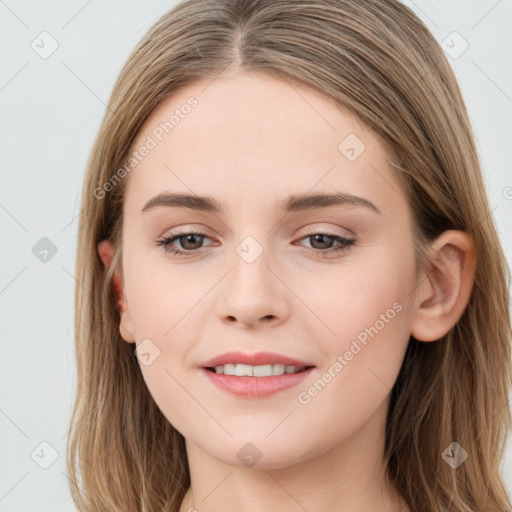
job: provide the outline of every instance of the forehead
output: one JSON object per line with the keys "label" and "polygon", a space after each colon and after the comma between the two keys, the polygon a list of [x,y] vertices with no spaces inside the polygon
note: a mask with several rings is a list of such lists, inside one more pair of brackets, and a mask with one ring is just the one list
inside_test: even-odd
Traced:
{"label": "forehead", "polygon": [[130,174],[126,196],[136,196],[140,202],[166,188],[191,193],[224,196],[231,191],[236,197],[249,199],[256,193],[261,197],[271,195],[281,196],[309,191],[337,189],[355,193],[382,194],[384,182],[388,182],[388,193],[396,194],[400,186],[388,162],[390,156],[383,141],[348,111],[318,92],[300,85],[261,74],[244,73],[238,75],[190,84],[164,100],[155,108],[142,127],[131,149],[136,150],[144,145],[153,146]]}

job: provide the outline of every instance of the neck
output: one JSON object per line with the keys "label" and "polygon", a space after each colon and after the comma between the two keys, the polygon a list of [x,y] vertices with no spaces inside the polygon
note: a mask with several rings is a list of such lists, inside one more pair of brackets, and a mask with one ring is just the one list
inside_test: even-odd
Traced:
{"label": "neck", "polygon": [[313,512],[332,510],[343,512],[359,512],[369,510],[378,510],[382,512],[411,512],[387,478],[383,458],[385,433],[384,429],[387,406],[387,401],[363,427],[335,446],[326,446],[312,457],[304,453],[299,460],[290,465],[261,469],[257,465],[251,468],[229,465],[215,458],[187,439],[186,443],[191,479],[191,485],[181,505],[180,512],[255,512],[263,510],[279,510],[283,512],[295,512],[301,509]]}

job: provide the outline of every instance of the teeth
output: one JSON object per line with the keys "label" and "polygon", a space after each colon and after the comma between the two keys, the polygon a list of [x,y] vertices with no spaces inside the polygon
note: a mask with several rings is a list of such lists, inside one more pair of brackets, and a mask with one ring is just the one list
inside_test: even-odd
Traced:
{"label": "teeth", "polygon": [[236,364],[235,373],[236,376],[252,376],[252,368],[250,365],[240,364]]}
{"label": "teeth", "polygon": [[215,366],[215,373],[228,375],[260,377],[275,376],[297,373],[305,369],[293,366],[286,366],[283,364],[270,364],[254,366],[243,364],[226,364],[224,365]]}
{"label": "teeth", "polygon": [[235,375],[235,373],[236,365],[232,364],[227,364],[223,366],[225,367],[221,373],[223,373],[226,375]]}
{"label": "teeth", "polygon": [[266,364],[268,365],[264,365],[256,366],[252,367],[252,376],[257,377],[262,377],[271,376],[273,373],[273,365],[271,364]]}

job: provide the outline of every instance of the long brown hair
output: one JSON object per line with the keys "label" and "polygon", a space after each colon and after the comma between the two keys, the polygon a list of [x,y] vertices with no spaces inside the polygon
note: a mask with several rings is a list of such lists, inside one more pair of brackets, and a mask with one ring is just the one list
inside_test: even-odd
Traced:
{"label": "long brown hair", "polygon": [[[190,482],[184,440],[159,410],[145,385],[131,344],[124,342],[119,335],[119,316],[112,284],[113,270],[120,268],[122,213],[126,177],[118,179],[142,124],[161,100],[194,81],[214,78],[227,70],[259,71],[319,91],[356,115],[386,142],[394,159],[393,166],[404,186],[412,211],[419,268],[427,268],[426,246],[446,229],[470,232],[476,244],[478,261],[470,301],[462,317],[441,340],[429,344],[410,339],[402,367],[392,392],[386,427],[385,459],[389,476],[413,511],[510,511],[511,505],[498,470],[511,420],[507,405],[511,379],[511,331],[508,290],[510,275],[489,208],[470,121],[456,79],[439,44],[411,10],[394,0],[185,0],[159,19],[135,48],[118,77],[89,160],[84,181],[78,243],[75,326],[78,385],[68,444],[68,474],[75,503],[81,512],[113,511],[177,511]],[[470,455],[456,470],[443,460],[442,452],[455,441]],[[97,252],[97,243],[108,238],[116,249],[114,261],[106,273]],[[117,183],[105,189],[117,172]]]}

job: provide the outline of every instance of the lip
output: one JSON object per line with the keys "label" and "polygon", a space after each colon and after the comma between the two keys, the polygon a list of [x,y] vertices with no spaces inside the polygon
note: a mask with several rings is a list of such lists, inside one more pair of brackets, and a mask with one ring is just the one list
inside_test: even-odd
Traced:
{"label": "lip", "polygon": [[[283,364],[286,366],[295,366],[300,368],[304,367],[315,366],[311,363],[305,362],[276,353],[268,352],[260,352],[252,354],[248,354],[237,351],[233,351],[221,355],[208,360],[200,365],[203,368],[212,368],[216,366],[227,364],[234,364],[239,363],[254,366],[269,364]],[[264,379],[267,377],[262,377],[259,379]]]}
{"label": "lip", "polygon": [[235,395],[247,398],[264,398],[283,390],[296,386],[315,370],[314,366],[309,368],[301,372],[292,374],[285,374],[277,376],[261,377],[252,377],[246,376],[240,377],[215,373],[205,368],[201,368],[201,372],[205,374],[207,379],[220,389]]}
{"label": "lip", "polygon": [[[297,385],[305,379],[316,368],[313,364],[276,353],[268,352],[260,352],[252,354],[248,354],[238,351],[232,351],[202,362],[201,370],[209,381],[221,389],[237,396],[248,398],[263,398]],[[221,365],[239,363],[254,366],[270,364],[282,364],[286,366],[293,366],[307,369],[298,373],[264,377],[234,376],[215,373],[208,369]]]}

